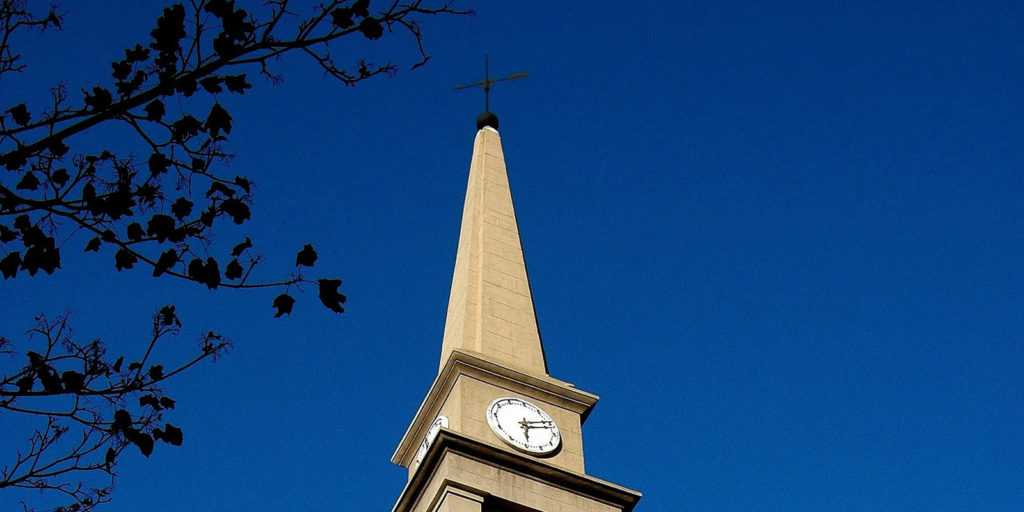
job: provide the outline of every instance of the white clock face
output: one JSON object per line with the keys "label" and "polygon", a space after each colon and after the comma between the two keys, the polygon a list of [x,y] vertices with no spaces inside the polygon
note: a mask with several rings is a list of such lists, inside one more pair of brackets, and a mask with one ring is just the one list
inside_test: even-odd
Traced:
{"label": "white clock face", "polygon": [[488,423],[494,432],[506,443],[522,451],[535,454],[548,454],[554,452],[560,446],[561,438],[559,430],[553,419],[541,409],[535,405],[519,398],[506,397],[494,400],[489,406],[486,413]]}
{"label": "white clock face", "polygon": [[422,461],[441,428],[449,428],[449,421],[446,416],[440,415],[432,423],[420,444],[415,456],[413,463],[414,465],[418,464]]}

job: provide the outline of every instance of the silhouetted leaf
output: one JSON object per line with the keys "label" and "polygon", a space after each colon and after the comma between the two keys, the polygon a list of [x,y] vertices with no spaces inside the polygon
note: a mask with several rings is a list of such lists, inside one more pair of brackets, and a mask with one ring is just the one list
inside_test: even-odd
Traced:
{"label": "silhouetted leaf", "polygon": [[132,68],[131,62],[126,61],[111,62],[112,72],[112,77],[116,80],[124,80],[130,75]]}
{"label": "silhouetted leaf", "polygon": [[143,48],[140,44],[136,44],[135,49],[126,49],[125,52],[126,56],[126,60],[134,62],[143,61],[149,58],[149,49]]}
{"label": "silhouetted leaf", "polygon": [[188,77],[179,78],[176,84],[175,89],[186,97],[189,97],[198,90],[198,84],[194,78]]}
{"label": "silhouetted leaf", "polygon": [[61,381],[55,372],[51,368],[47,367],[40,370],[37,370],[40,381],[42,383],[44,390],[50,393],[60,393],[63,391]]}
{"label": "silhouetted leaf", "polygon": [[31,118],[31,115],[27,109],[25,104],[21,103],[5,111],[10,114],[15,123],[19,125],[24,126],[28,124]]}
{"label": "silhouetted leaf", "polygon": [[220,85],[224,78],[217,76],[209,76],[199,81],[200,85],[207,91],[210,93],[218,93],[224,91]]}
{"label": "silhouetted leaf", "polygon": [[237,258],[231,260],[225,269],[224,276],[227,279],[232,280],[240,278],[243,274],[243,268],[240,264]]}
{"label": "silhouetted leaf", "polygon": [[40,182],[33,172],[29,171],[30,172],[26,172],[22,179],[16,184],[16,189],[21,190],[35,190],[40,186]]}
{"label": "silhouetted leaf", "polygon": [[85,381],[85,375],[69,369],[62,374],[61,379],[67,392],[76,393],[83,389]]}
{"label": "silhouetted leaf", "polygon": [[163,242],[174,233],[175,226],[175,222],[173,218],[167,215],[157,214],[151,217],[147,224],[147,228],[146,233],[157,238],[157,242]]}
{"label": "silhouetted leaf", "polygon": [[244,40],[248,34],[255,27],[247,21],[248,13],[243,9],[240,8],[236,10],[230,10],[221,18],[224,31],[233,37],[240,40]]}
{"label": "silhouetted leaf", "polygon": [[229,91],[244,94],[246,89],[252,88],[252,85],[247,82],[245,74],[238,74],[240,75],[226,76],[224,78],[224,85]]}
{"label": "silhouetted leaf", "polygon": [[129,240],[137,241],[144,237],[146,233],[138,222],[133,222],[127,226],[126,231],[126,235]]}
{"label": "silhouetted leaf", "polygon": [[241,46],[236,43],[234,37],[226,32],[221,32],[213,41],[213,47],[215,52],[219,55],[225,58],[229,58],[233,57],[239,53]]}
{"label": "silhouetted leaf", "polygon": [[37,245],[27,249],[22,259],[22,264],[21,268],[29,272],[30,275],[34,275],[38,270],[42,269],[48,274],[52,274],[56,268],[60,268],[60,257],[59,250],[52,246],[52,242],[47,245]]}
{"label": "silhouetted leaf", "polygon": [[182,242],[189,236],[197,235],[200,231],[197,227],[189,225],[181,225],[171,233],[172,234],[168,237],[168,241],[176,243]]}
{"label": "silhouetted leaf", "polygon": [[245,250],[252,247],[252,243],[248,236],[244,241],[238,244],[233,248],[231,252],[231,256],[236,257],[240,256]]}
{"label": "silhouetted leaf", "polygon": [[368,10],[369,4],[369,0],[355,0],[351,7],[353,13],[357,16],[362,17],[366,17],[370,15]]}
{"label": "silhouetted leaf", "polygon": [[47,148],[53,155],[57,157],[61,157],[68,152],[70,148],[66,145],[59,139],[50,140]]}
{"label": "silhouetted leaf", "polygon": [[31,391],[34,383],[34,379],[31,375],[27,375],[15,381],[19,392],[24,393]]}
{"label": "silhouetted leaf", "polygon": [[318,279],[319,291],[319,297],[322,303],[331,310],[337,313],[344,313],[344,308],[340,305],[346,301],[346,297],[342,294],[338,292],[338,288],[343,282],[339,279]]}
{"label": "silhouetted leaf", "polygon": [[213,206],[203,211],[200,217],[200,221],[204,226],[208,227],[212,226],[213,222],[216,217],[217,213]]}
{"label": "silhouetted leaf", "polygon": [[31,220],[27,214],[23,214],[16,217],[13,223],[13,227],[18,230],[23,231],[31,227]]}
{"label": "silhouetted leaf", "polygon": [[250,209],[245,203],[238,199],[232,198],[223,201],[220,206],[222,210],[232,217],[233,221],[237,224],[241,224],[246,220],[250,219]]}
{"label": "silhouetted leaf", "polygon": [[163,365],[152,365],[148,373],[150,377],[153,381],[157,381],[163,378]]}
{"label": "silhouetted leaf", "polygon": [[332,23],[339,28],[344,29],[354,26],[354,22],[352,19],[353,14],[350,8],[346,7],[338,7],[331,11]]}
{"label": "silhouetted leaf", "polygon": [[223,183],[218,181],[214,181],[204,196],[209,197],[219,193],[226,197],[231,197],[234,195],[234,191],[227,185]]}
{"label": "silhouetted leaf", "polygon": [[233,8],[233,0],[209,0],[204,7],[204,10],[219,18],[223,18],[229,15]]}
{"label": "silhouetted leaf", "polygon": [[139,396],[139,406],[149,406],[156,410],[161,410],[162,408],[157,397],[151,394]]}
{"label": "silhouetted leaf", "polygon": [[35,246],[54,247],[54,239],[46,235],[39,227],[33,226],[29,226],[22,229],[22,243],[26,246]]}
{"label": "silhouetted leaf", "polygon": [[142,367],[141,363],[137,362],[131,362],[130,364],[129,362],[128,370],[131,371],[137,370],[141,368]]}
{"label": "silhouetted leaf", "polygon": [[184,218],[190,215],[193,207],[194,203],[184,197],[180,197],[171,205],[171,212],[180,220],[184,220]]}
{"label": "silhouetted leaf", "polygon": [[131,269],[138,260],[137,256],[133,252],[126,248],[120,248],[115,255],[115,265],[118,270]]}
{"label": "silhouetted leaf", "polygon": [[85,248],[85,252],[98,252],[101,244],[101,241],[99,237],[94,237],[88,242]]}
{"label": "silhouetted leaf", "polygon": [[205,263],[198,258],[193,259],[189,264],[187,269],[189,278],[201,283],[206,284],[208,288],[215,289],[219,286],[221,278],[218,264],[214,258],[209,257]]}
{"label": "silhouetted leaf", "polygon": [[202,281],[204,265],[201,259],[197,258],[193,258],[189,263],[187,269],[187,274],[189,278],[198,281]]}
{"label": "silhouetted leaf", "polygon": [[172,138],[177,141],[185,141],[194,136],[197,135],[202,128],[202,123],[190,115],[186,115],[181,119],[174,122],[171,127]]}
{"label": "silhouetted leaf", "polygon": [[310,244],[306,244],[302,250],[297,254],[295,264],[297,266],[308,266],[312,267],[317,259],[318,255]]}
{"label": "silhouetted leaf", "polygon": [[251,192],[250,187],[250,183],[248,179],[236,175],[234,182],[247,193]]}
{"label": "silhouetted leaf", "polygon": [[111,429],[114,432],[123,432],[132,427],[132,418],[129,412],[123,409],[120,409],[114,412],[114,421],[112,422]]}
{"label": "silhouetted leaf", "polygon": [[218,262],[213,258],[208,257],[204,269],[204,277],[203,282],[211,289],[215,289],[219,286],[221,279]]}
{"label": "silhouetted leaf", "polygon": [[112,447],[108,447],[105,457],[105,464],[109,467],[115,460],[117,453]]}
{"label": "silhouetted leaf", "polygon": [[160,405],[166,409],[173,409],[175,405],[175,400],[165,396],[160,398]]}
{"label": "silhouetted leaf", "polygon": [[146,113],[146,120],[157,122],[160,121],[165,113],[165,105],[161,100],[155,99],[147,105],[144,109]]}
{"label": "silhouetted leaf", "polygon": [[160,52],[170,54],[180,49],[179,40],[186,36],[184,27],[185,13],[184,7],[179,3],[171,6],[164,9],[162,16],[158,18],[156,28],[152,30],[150,34],[155,40],[150,46]]}
{"label": "silhouetted leaf", "polygon": [[286,293],[283,293],[275,298],[271,307],[278,309],[273,317],[277,318],[285,314],[289,314],[290,316],[295,299]]}
{"label": "silhouetted leaf", "polygon": [[26,355],[29,360],[29,363],[33,370],[41,371],[44,366],[45,361],[42,355],[36,352],[32,351],[28,351]]}
{"label": "silhouetted leaf", "polygon": [[225,133],[230,133],[232,128],[231,124],[232,118],[226,110],[221,107],[219,103],[215,103],[211,109],[206,120],[205,128],[212,136],[216,137],[221,130]]}
{"label": "silhouetted leaf", "polygon": [[5,168],[12,171],[17,170],[27,163],[26,155],[24,151],[15,150],[3,155],[2,162]]}
{"label": "silhouetted leaf", "polygon": [[162,440],[165,442],[174,446],[180,446],[183,442],[183,434],[181,429],[167,422],[162,432]]}
{"label": "silhouetted leaf", "polygon": [[131,79],[132,80],[124,80],[116,82],[117,92],[121,98],[126,98],[139,89],[145,81],[148,75],[145,71],[137,70]]}
{"label": "silhouetted leaf", "polygon": [[50,176],[50,181],[58,187],[63,187],[67,182],[71,178],[66,168],[60,168],[53,172]]}
{"label": "silhouetted leaf", "polygon": [[120,372],[122,364],[123,364],[124,356],[120,356],[115,362],[112,368],[114,372]]}
{"label": "silhouetted leaf", "polygon": [[18,238],[18,234],[14,231],[3,225],[0,225],[0,243],[5,243],[10,242]]}
{"label": "silhouetted leaf", "polygon": [[22,262],[20,254],[20,251],[15,251],[10,253],[0,261],[0,271],[5,279],[15,277]]}
{"label": "silhouetted leaf", "polygon": [[153,271],[153,277],[158,277],[173,267],[179,260],[179,256],[175,249],[172,248],[167,250],[161,254],[157,261]]}
{"label": "silhouetted leaf", "polygon": [[150,435],[143,433],[137,433],[132,440],[132,441],[139,449],[144,456],[148,458],[152,453],[154,446],[154,441]]}
{"label": "silhouetted leaf", "polygon": [[379,39],[383,35],[384,27],[377,19],[371,17],[367,17],[360,22],[359,29],[365,37],[371,40]]}
{"label": "silhouetted leaf", "polygon": [[176,314],[176,307],[173,305],[165,305],[158,312],[160,323],[165,326],[176,325],[180,327],[181,323]]}
{"label": "silhouetted leaf", "polygon": [[93,88],[92,94],[86,94],[84,101],[87,107],[92,107],[93,111],[103,110],[110,106],[112,102],[112,96],[109,90],[98,86]]}

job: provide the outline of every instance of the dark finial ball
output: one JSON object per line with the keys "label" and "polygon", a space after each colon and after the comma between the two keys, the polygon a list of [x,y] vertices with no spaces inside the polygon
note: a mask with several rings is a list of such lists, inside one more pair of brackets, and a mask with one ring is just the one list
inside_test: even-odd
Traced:
{"label": "dark finial ball", "polygon": [[478,116],[476,123],[478,130],[482,129],[486,126],[492,127],[497,131],[499,124],[498,118],[493,112],[485,111]]}

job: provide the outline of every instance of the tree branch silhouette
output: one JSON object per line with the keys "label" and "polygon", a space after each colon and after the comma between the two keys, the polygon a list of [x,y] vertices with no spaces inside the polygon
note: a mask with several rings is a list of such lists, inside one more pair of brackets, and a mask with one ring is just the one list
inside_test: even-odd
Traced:
{"label": "tree branch silhouette", "polygon": [[[211,249],[215,234],[225,226],[246,224],[252,214],[252,183],[247,176],[226,174],[223,164],[232,157],[227,148],[235,121],[228,109],[243,100],[255,74],[277,83],[274,63],[290,56],[312,59],[323,73],[348,86],[398,71],[395,63],[373,64],[364,57],[352,57],[339,45],[352,38],[375,40],[398,33],[410,37],[420,56],[411,68],[427,63],[419,21],[426,16],[470,14],[442,0],[389,1],[372,11],[369,0],[328,0],[297,6],[298,0],[267,0],[253,13],[230,0],[183,0],[164,7],[147,41],[129,42],[122,56],[110,63],[110,82],[71,89],[65,81],[53,85],[46,105],[0,105],[0,233],[0,275],[7,280],[60,272],[64,258],[83,252],[110,256],[115,272],[146,268],[152,275],[194,282],[207,288],[282,289],[270,305],[276,318],[292,313],[292,287],[315,284],[321,304],[337,313],[344,312],[340,278],[307,278],[303,272],[314,266],[318,255],[309,243],[297,253],[295,267],[280,279],[254,280],[253,269],[264,260],[248,237],[223,254]],[[176,404],[162,390],[165,382],[204,361],[222,356],[231,342],[212,331],[201,336],[195,353],[181,355],[169,365],[152,361],[166,339],[179,336],[181,325],[173,306],[165,306],[153,317],[152,330],[138,353],[110,358],[103,340],[77,341],[66,313],[51,319],[42,314],[19,346],[0,336],[0,355],[11,364],[0,368],[0,414],[16,414],[41,421],[23,445],[0,469],[0,488],[37,489],[69,499],[63,510],[90,510],[109,500],[118,459],[132,445],[148,458],[156,443],[181,445],[183,432],[162,418]],[[0,0],[0,79],[11,78],[30,69],[13,44],[20,32],[61,30],[66,19],[56,6],[41,14],[31,12],[28,0]],[[84,147],[77,136],[102,126],[121,127],[128,136],[109,138],[105,147]]]}

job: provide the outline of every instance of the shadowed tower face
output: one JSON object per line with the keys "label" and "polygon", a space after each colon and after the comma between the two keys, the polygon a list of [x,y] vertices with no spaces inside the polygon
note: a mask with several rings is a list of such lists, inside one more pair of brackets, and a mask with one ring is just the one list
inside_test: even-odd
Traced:
{"label": "shadowed tower face", "polygon": [[641,494],[587,475],[584,468],[582,425],[599,397],[549,376],[536,317],[495,115],[486,112],[478,120],[441,352],[439,372],[391,460],[408,468],[408,482],[393,510],[397,512],[569,512],[611,512],[632,510]]}

